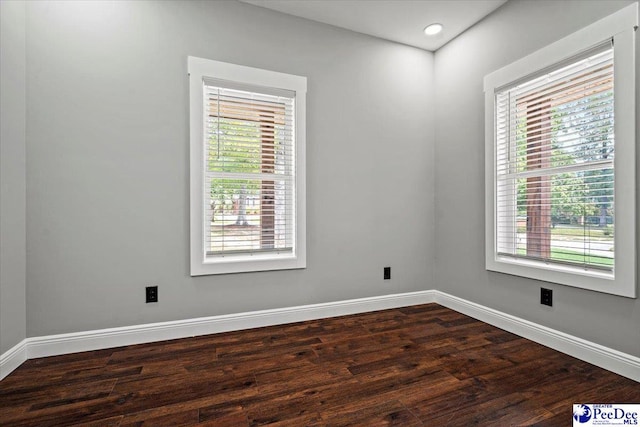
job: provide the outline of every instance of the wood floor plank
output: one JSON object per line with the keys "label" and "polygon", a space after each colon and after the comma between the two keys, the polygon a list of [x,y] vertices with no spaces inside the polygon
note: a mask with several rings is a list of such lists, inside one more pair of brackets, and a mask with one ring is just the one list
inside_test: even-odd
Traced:
{"label": "wood floor plank", "polygon": [[75,424],[69,427],[120,427],[123,416],[118,416],[91,422],[84,422],[79,424]]}
{"label": "wood floor plank", "polygon": [[418,427],[423,426],[422,421],[398,401],[386,401],[372,396],[367,399],[362,399],[356,404],[346,404],[335,406],[328,408],[323,415],[323,419],[327,425],[336,426],[397,426]]}
{"label": "wood floor plank", "polygon": [[413,343],[409,340],[401,337],[391,331],[380,333],[361,336],[355,336],[344,340],[313,345],[312,347],[321,359],[326,361],[339,360],[354,355],[368,353],[372,351],[386,351],[387,349],[413,345]]}
{"label": "wood floor plank", "polygon": [[300,389],[304,389],[315,385],[331,383],[331,384],[338,383],[347,379],[351,378],[352,374],[345,367],[329,365],[318,365],[311,368],[303,369],[296,368],[290,369],[283,369],[256,374],[256,380],[260,387],[262,393],[275,393],[285,391],[296,391]]}
{"label": "wood floor plank", "polygon": [[408,426],[519,425],[562,426],[570,424],[573,403],[640,403],[640,384],[435,304],[424,305],[240,331],[29,360],[0,382],[0,425],[5,426],[216,426]]}
{"label": "wood floor plank", "polygon": [[222,427],[239,427],[248,426],[249,424],[246,412],[242,406],[238,405],[231,405],[221,404],[199,409],[199,426],[204,425]]}
{"label": "wood floor plank", "polygon": [[429,421],[435,418],[444,420],[467,408],[473,408],[496,397],[482,386],[477,384],[472,381],[459,381],[455,383],[448,383],[446,388],[432,389],[427,388],[421,393],[417,393],[413,395],[401,396],[400,399],[409,409],[413,413],[427,425],[437,425]]}
{"label": "wood floor plank", "polygon": [[147,418],[139,419],[142,417],[136,415],[126,416],[122,419],[119,426],[122,427],[144,427],[148,426],[159,427],[173,427],[192,426],[198,424],[199,420],[199,410],[189,410],[187,411],[170,413],[165,415],[157,416],[152,416]]}
{"label": "wood floor plank", "polygon": [[262,353],[260,358],[256,357],[250,358],[224,358],[211,361],[198,361],[189,363],[184,366],[186,370],[193,373],[217,370],[225,373],[229,375],[244,375],[259,372],[263,373],[283,369],[283,367],[305,369],[313,367],[318,363],[319,359],[315,352],[309,348],[295,348],[273,354],[266,352]]}
{"label": "wood floor plank", "polygon": [[284,425],[296,422],[313,424],[318,422],[322,419],[319,415],[321,408],[321,403],[317,397],[299,392],[291,394],[282,394],[274,396],[267,401],[258,400],[244,405],[250,425],[267,425],[280,424]]}
{"label": "wood floor plank", "polygon": [[106,380],[64,384],[57,383],[53,385],[43,385],[39,388],[30,387],[28,392],[18,392],[10,394],[0,399],[0,409],[4,409],[17,406],[26,406],[28,411],[33,411],[50,407],[66,405],[76,402],[98,399],[102,397],[107,397],[111,392],[118,379],[108,379]]}
{"label": "wood floor plank", "polygon": [[438,410],[432,410],[428,412],[421,412],[423,420],[427,425],[457,427],[464,427],[472,425],[478,425],[505,426],[509,425],[520,426],[530,425],[551,417],[553,414],[537,406],[531,395],[527,393],[512,393],[514,394],[499,397],[473,405],[458,408],[457,410],[443,415],[438,414]]}

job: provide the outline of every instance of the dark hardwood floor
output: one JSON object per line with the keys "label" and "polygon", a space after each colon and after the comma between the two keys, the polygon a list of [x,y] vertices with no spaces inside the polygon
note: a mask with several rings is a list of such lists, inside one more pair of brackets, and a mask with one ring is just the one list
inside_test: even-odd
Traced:
{"label": "dark hardwood floor", "polygon": [[236,426],[259,425],[298,426],[385,425],[418,426],[518,425],[571,426],[573,403],[640,403],[640,384],[434,304],[430,304],[329,319],[30,360],[0,382],[0,426],[86,425],[91,426]]}

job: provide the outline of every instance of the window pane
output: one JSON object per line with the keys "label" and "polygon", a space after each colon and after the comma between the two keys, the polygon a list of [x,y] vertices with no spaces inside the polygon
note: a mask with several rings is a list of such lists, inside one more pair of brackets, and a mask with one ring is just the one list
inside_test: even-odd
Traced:
{"label": "window pane", "polygon": [[288,180],[261,180],[212,178],[209,182],[210,194],[207,218],[209,233],[206,243],[208,254],[235,251],[250,252],[268,250],[291,250],[293,240],[292,231],[286,225],[292,221],[292,201],[287,190]]}
{"label": "window pane", "polygon": [[207,122],[208,140],[208,171],[215,172],[259,173],[261,169],[261,142],[258,123],[214,117],[209,117]]}
{"label": "window pane", "polygon": [[238,90],[206,86],[205,91],[207,154],[207,185],[210,194],[208,218],[205,225],[205,245],[208,255],[268,251],[291,250],[293,239],[293,174],[294,170],[293,145],[293,99]]}
{"label": "window pane", "polygon": [[[535,180],[521,178],[517,180],[517,213],[516,228],[511,236],[505,234],[505,228],[500,232],[499,239],[503,245],[502,251],[515,255],[568,263],[591,264],[595,267],[612,268],[614,258],[613,189],[613,179],[612,170],[605,170],[565,173],[541,177]],[[498,218],[508,216],[511,209],[506,203],[498,212]],[[536,211],[546,215],[541,219],[535,215]],[[511,243],[514,247],[510,251],[505,243]]]}

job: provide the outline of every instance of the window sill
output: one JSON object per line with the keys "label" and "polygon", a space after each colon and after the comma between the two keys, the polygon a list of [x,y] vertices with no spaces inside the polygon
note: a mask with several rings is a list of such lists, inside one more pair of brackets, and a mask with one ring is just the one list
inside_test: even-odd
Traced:
{"label": "window sill", "polygon": [[298,255],[290,253],[277,254],[270,253],[266,254],[240,255],[218,256],[210,256],[206,258],[199,263],[194,261],[191,266],[191,276],[226,274],[265,271],[296,269],[301,269],[306,268],[306,261]]}
{"label": "window sill", "polygon": [[[605,271],[586,269],[582,267],[548,263],[541,261],[513,258],[506,256],[496,256],[495,258],[487,259],[486,270],[522,277],[559,284],[631,298],[636,298],[635,286],[631,287],[621,274],[616,275],[615,271]],[[631,280],[635,284],[635,279]]]}

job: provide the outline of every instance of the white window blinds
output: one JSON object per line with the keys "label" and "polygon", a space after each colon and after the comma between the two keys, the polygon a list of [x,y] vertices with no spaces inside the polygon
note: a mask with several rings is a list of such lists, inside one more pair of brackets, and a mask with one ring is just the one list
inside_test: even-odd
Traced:
{"label": "white window blinds", "polygon": [[210,257],[267,252],[292,252],[294,244],[295,192],[294,114],[295,92],[237,84],[222,80],[204,78],[204,86],[204,172],[205,211],[204,220],[204,242],[206,255]]}
{"label": "white window blinds", "polygon": [[582,266],[586,269],[612,270],[614,266],[615,206],[614,194],[615,184],[614,162],[615,150],[614,130],[613,45],[609,42],[544,74],[495,92],[496,145],[495,149],[496,245],[498,255],[556,263]]}

